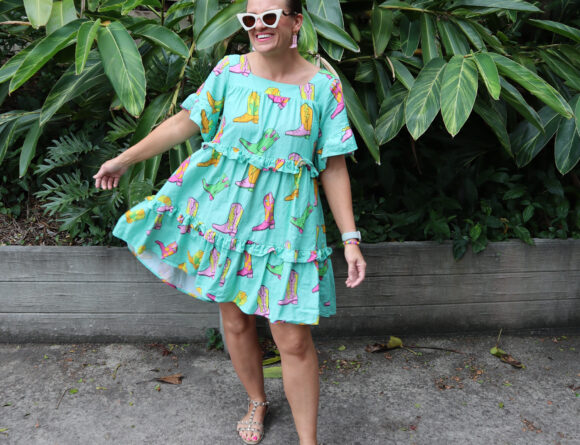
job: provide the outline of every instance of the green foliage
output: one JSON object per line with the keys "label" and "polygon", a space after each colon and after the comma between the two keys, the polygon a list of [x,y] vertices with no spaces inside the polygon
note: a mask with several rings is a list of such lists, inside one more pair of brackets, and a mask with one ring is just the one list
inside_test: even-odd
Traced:
{"label": "green foliage", "polygon": [[214,349],[220,351],[224,350],[224,343],[221,334],[219,330],[215,328],[209,328],[205,331],[206,339],[206,346],[207,350]]}
{"label": "green foliage", "polygon": [[[580,51],[579,6],[573,2],[547,1],[420,0],[373,2],[369,1],[308,0],[298,48],[310,60],[321,54],[341,76],[347,109],[359,143],[369,152],[357,155],[365,170],[354,168],[356,205],[367,240],[416,239],[454,240],[457,257],[469,243],[478,251],[489,241],[514,237],[529,241],[532,236],[577,236],[577,189],[580,154]],[[102,161],[142,138],[163,119],[177,111],[179,102],[202,83],[218,59],[228,52],[247,52],[247,39],[234,15],[245,9],[245,1],[179,0],[169,6],[158,0],[35,0],[0,4],[0,20],[14,22],[0,29],[0,175],[12,181],[1,190],[4,212],[18,213],[18,197],[34,193],[46,200],[47,211],[61,218],[64,228],[92,242],[111,242],[110,227],[123,210],[154,190],[176,165],[199,145],[197,138],[175,148],[167,155],[133,166],[115,192],[98,192],[91,187],[92,177]],[[547,180],[559,182],[564,195],[544,194]],[[477,176],[489,171],[506,179],[502,182],[485,180]]]}

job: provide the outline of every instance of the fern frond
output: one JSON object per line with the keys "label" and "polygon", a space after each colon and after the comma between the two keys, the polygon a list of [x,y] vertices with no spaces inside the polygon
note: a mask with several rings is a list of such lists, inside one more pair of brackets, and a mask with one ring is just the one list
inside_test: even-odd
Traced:
{"label": "fern frond", "polygon": [[35,173],[41,175],[45,175],[55,169],[70,166],[81,162],[85,154],[98,150],[98,146],[92,144],[89,138],[85,132],[80,132],[77,134],[71,134],[62,136],[57,140],[52,140],[52,146],[47,147],[47,157],[43,163],[37,167]]}
{"label": "fern frond", "polygon": [[70,174],[61,174],[57,175],[57,180],[51,178],[47,178],[47,182],[42,185],[44,189],[35,193],[35,196],[42,199],[47,199],[43,206],[51,216],[58,212],[59,213],[67,211],[73,204],[81,202],[90,198],[95,192],[89,185],[88,181],[82,179],[78,170]]}
{"label": "fern frond", "polygon": [[105,140],[111,142],[115,141],[128,135],[134,133],[137,126],[137,122],[129,115],[120,115],[113,117],[113,121],[108,123],[111,128],[107,133]]}

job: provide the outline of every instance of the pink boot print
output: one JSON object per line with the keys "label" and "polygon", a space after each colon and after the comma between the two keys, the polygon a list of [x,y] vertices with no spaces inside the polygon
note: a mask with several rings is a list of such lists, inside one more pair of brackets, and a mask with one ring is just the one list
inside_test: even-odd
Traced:
{"label": "pink boot print", "polygon": [[271,192],[264,196],[263,202],[265,214],[265,218],[263,222],[256,226],[251,229],[254,231],[258,231],[270,229],[274,229],[275,225],[274,216],[274,198]]}
{"label": "pink boot print", "polygon": [[286,290],[285,299],[278,301],[278,305],[297,304],[298,302],[297,288],[298,286],[298,274],[295,270],[291,270],[289,279]]}

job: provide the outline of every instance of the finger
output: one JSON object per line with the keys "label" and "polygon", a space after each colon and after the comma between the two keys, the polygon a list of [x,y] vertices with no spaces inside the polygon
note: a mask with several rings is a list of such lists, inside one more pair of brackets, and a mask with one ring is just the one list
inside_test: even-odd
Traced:
{"label": "finger", "polygon": [[100,188],[101,180],[101,178],[99,177],[95,179],[95,186],[98,190]]}
{"label": "finger", "polygon": [[113,181],[113,177],[108,177],[107,184],[107,189],[110,190],[112,189]]}
{"label": "finger", "polygon": [[114,179],[113,186],[115,188],[118,186],[119,182],[119,177],[115,177]]}

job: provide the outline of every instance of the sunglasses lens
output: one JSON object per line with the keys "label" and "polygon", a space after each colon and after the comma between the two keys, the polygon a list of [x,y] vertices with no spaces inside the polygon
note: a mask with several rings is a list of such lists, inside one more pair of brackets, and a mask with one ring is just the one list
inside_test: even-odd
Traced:
{"label": "sunglasses lens", "polygon": [[268,13],[263,16],[263,21],[265,25],[271,26],[275,24],[276,22],[277,17],[275,13]]}
{"label": "sunglasses lens", "polygon": [[243,16],[242,20],[244,25],[247,27],[251,27],[250,28],[254,26],[256,22],[256,20],[253,16],[247,15],[245,16]]}

